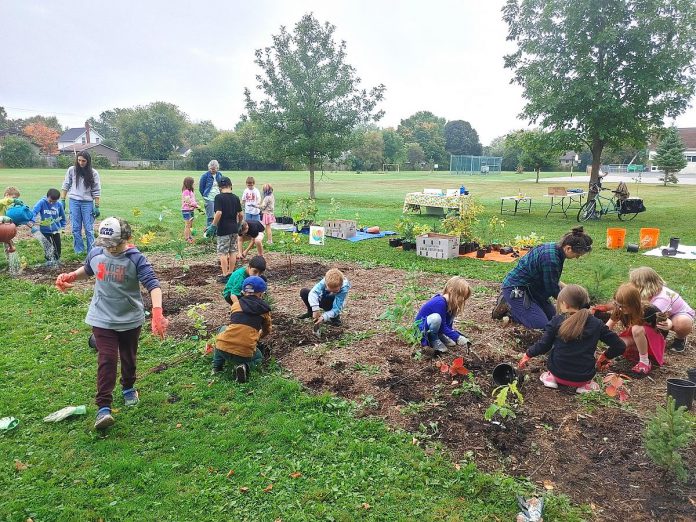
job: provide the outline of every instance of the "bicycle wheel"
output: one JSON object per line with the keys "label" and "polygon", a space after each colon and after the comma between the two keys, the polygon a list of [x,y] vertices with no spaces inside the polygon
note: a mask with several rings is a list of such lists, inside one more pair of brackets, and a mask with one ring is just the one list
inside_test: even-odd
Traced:
{"label": "bicycle wheel", "polygon": [[592,200],[593,201],[588,201],[580,207],[577,216],[577,222],[583,222],[597,218],[596,207],[596,201]]}
{"label": "bicycle wheel", "polygon": [[621,211],[618,212],[618,217],[620,221],[630,221],[634,219],[637,215],[639,213],[621,213]]}

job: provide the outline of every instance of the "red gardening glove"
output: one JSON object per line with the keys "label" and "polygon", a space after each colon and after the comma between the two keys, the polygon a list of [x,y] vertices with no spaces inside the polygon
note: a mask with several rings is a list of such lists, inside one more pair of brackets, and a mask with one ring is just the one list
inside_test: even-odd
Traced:
{"label": "red gardening glove", "polygon": [[611,310],[610,306],[605,304],[599,304],[594,306],[591,308],[595,311],[603,312],[607,312]]}
{"label": "red gardening glove", "polygon": [[76,280],[77,276],[77,272],[71,272],[69,273],[63,273],[59,274],[56,280],[55,285],[58,290],[64,293],[67,289],[72,288],[73,284],[72,283]]}
{"label": "red gardening glove", "polygon": [[151,325],[152,333],[159,336],[162,339],[164,339],[168,324],[168,320],[163,316],[163,311],[161,307],[152,307],[152,318]]}
{"label": "red gardening glove", "polygon": [[611,364],[611,360],[607,358],[605,354],[603,353],[597,358],[596,365],[597,370],[603,371],[608,369]]}
{"label": "red gardening glove", "polygon": [[518,363],[518,369],[520,369],[520,370],[525,368],[528,362],[531,358],[525,353],[524,355]]}

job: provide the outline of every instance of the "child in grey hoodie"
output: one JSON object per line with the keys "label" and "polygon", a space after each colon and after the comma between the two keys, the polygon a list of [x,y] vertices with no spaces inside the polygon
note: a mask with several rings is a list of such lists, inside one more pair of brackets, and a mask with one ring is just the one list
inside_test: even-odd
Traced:
{"label": "child in grey hoodie", "polygon": [[125,220],[109,217],[99,224],[99,236],[82,267],[73,272],[60,274],[56,280],[56,286],[61,292],[71,288],[74,281],[96,276],[93,297],[85,321],[91,326],[96,341],[98,356],[97,387],[96,403],[99,408],[95,423],[95,429],[104,429],[114,424],[114,419],[111,413],[112,394],[116,379],[119,356],[121,360],[121,382],[125,405],[134,406],[139,402],[138,393],[134,386],[136,375],[136,357],[140,332],[145,318],[144,307],[140,291],[140,282],[150,293],[152,304],[152,332],[164,338],[168,322],[162,314],[162,294],[159,282],[148,260],[128,241],[131,237],[131,228]]}

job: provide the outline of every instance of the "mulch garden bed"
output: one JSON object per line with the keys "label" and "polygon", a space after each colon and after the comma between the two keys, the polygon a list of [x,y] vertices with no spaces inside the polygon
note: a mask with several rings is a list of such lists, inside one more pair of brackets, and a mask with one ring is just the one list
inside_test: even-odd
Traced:
{"label": "mulch garden bed", "polygon": [[[317,339],[310,321],[296,319],[305,310],[298,291],[316,283],[329,267],[328,263],[293,255],[291,266],[287,255],[271,253],[267,255],[269,288],[273,303],[273,333],[264,342],[273,356],[311,391],[332,393],[358,403],[360,415],[381,417],[391,425],[414,433],[414,444],[429,446],[430,441],[440,441],[457,461],[473,459],[481,469],[526,477],[544,489],[567,494],[576,502],[591,505],[596,520],[696,520],[696,481],[681,486],[664,475],[649,461],[641,444],[645,418],[666,401],[666,378],[685,375],[688,368],[696,367],[696,350],[692,347],[682,354],[668,353],[666,364],[647,377],[629,381],[631,396],[627,408],[583,404],[573,389],[547,390],[537,379],[544,366],[541,357],[530,362],[526,380],[521,389],[525,399],[515,419],[494,423],[484,420],[483,413],[491,403],[492,369],[500,362],[516,362],[520,355],[540,334],[517,326],[506,326],[490,318],[499,284],[469,280],[475,291],[466,306],[459,328],[473,343],[473,353],[459,346],[441,359],[448,363],[461,356],[484,395],[452,393],[462,382],[440,372],[434,360],[426,354],[414,357],[414,351],[397,337],[379,317],[406,282],[406,271],[386,268],[365,268],[355,263],[336,262],[330,265],[342,270],[352,285],[340,327],[327,327]],[[170,320],[169,335],[184,337],[196,334],[192,320],[186,313],[193,304],[204,318],[210,335],[226,322],[228,307],[221,297],[223,285],[214,281],[220,270],[215,263],[189,263],[186,268],[161,255],[150,257],[162,284],[165,314]],[[431,295],[441,291],[448,276],[421,273],[418,282]],[[19,276],[41,284],[54,282],[57,270],[27,269]],[[693,468],[696,463],[694,447],[684,459]],[[628,362],[619,361],[614,371],[629,372]],[[77,265],[63,266],[60,271],[77,269]]]}

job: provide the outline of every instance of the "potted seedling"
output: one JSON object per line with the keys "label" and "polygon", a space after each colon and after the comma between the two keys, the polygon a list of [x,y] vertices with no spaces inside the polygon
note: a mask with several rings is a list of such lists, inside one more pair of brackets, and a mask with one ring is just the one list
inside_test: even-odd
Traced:
{"label": "potted seedling", "polygon": [[416,246],[415,239],[416,235],[415,230],[416,224],[409,218],[403,215],[397,222],[395,228],[400,235],[402,240],[402,246],[404,251],[411,250],[415,250]]}
{"label": "potted seedling", "polygon": [[308,232],[311,225],[313,225],[318,211],[316,200],[309,198],[300,198],[295,203],[296,210],[293,216],[298,232]]}
{"label": "potted seedling", "polygon": [[294,222],[293,218],[291,217],[294,204],[292,200],[285,198],[280,200],[280,204],[279,205],[282,215],[276,217],[276,222],[280,224],[293,224]]}

